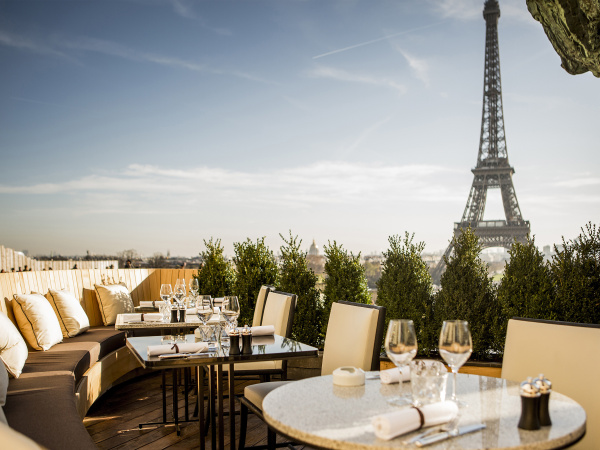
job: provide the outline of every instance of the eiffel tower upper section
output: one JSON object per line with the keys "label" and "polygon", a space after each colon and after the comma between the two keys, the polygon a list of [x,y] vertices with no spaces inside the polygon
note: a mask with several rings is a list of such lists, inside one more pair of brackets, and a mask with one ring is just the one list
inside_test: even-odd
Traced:
{"label": "eiffel tower upper section", "polygon": [[[498,37],[498,22],[500,15],[498,0],[485,0],[483,14],[486,24],[486,38],[482,119],[477,166],[472,171],[474,177],[468,200],[460,222],[455,223],[455,235],[470,226],[479,238],[480,244],[483,248],[494,247],[510,248],[515,239],[521,242],[525,241],[530,231],[530,223],[523,219],[512,180],[514,169],[509,163],[505,136]],[[487,196],[487,191],[491,188],[500,188],[506,220],[483,220]],[[445,265],[443,257],[434,272],[434,278],[441,275]],[[447,249],[444,256],[449,257],[453,247],[452,242]]]}

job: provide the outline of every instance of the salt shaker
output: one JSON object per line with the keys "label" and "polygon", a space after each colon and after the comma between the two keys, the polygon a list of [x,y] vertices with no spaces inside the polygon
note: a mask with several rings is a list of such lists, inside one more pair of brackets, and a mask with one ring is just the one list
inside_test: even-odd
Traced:
{"label": "salt shaker", "polygon": [[533,381],[531,376],[527,380],[522,382],[520,386],[521,405],[522,407],[521,416],[518,425],[519,428],[527,430],[536,430],[540,429],[539,411],[540,397],[540,393],[539,389]]}
{"label": "salt shaker", "polygon": [[228,333],[230,340],[230,347],[229,354],[232,355],[239,355],[240,353],[239,338],[240,335],[236,328],[235,329]]}
{"label": "salt shaker", "polygon": [[538,388],[540,392],[539,419],[541,426],[548,426],[552,424],[550,417],[549,410],[549,402],[550,394],[552,391],[552,385],[551,381],[545,378],[543,374],[540,374],[534,381],[534,383]]}
{"label": "salt shaker", "polygon": [[251,344],[252,340],[252,335],[251,331],[248,327],[247,324],[242,331],[242,354],[252,354],[252,348]]}

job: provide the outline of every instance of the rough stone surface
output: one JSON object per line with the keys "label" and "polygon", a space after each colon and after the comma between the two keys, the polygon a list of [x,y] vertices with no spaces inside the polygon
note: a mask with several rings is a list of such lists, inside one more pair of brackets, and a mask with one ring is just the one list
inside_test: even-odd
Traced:
{"label": "rough stone surface", "polygon": [[527,6],[534,19],[541,23],[546,34],[562,61],[562,67],[569,73],[575,75],[590,71],[595,77],[600,77],[600,0],[526,0]]}

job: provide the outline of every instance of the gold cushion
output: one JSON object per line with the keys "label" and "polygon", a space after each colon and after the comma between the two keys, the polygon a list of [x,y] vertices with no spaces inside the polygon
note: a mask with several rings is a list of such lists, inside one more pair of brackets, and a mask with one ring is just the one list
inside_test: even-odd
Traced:
{"label": "gold cushion", "polygon": [[48,299],[59,321],[63,337],[73,337],[86,331],[90,326],[89,320],[83,308],[75,296],[69,290],[59,290],[49,289]]}
{"label": "gold cushion", "polygon": [[255,307],[253,319],[252,326],[261,326],[261,320],[263,312],[265,299],[267,295],[268,287],[266,286],[261,286],[257,299]]}
{"label": "gold cushion", "polygon": [[48,350],[54,345],[62,341],[63,337],[59,322],[48,300],[42,294],[15,294],[13,308],[14,315],[20,330],[28,344],[35,350]]}
{"label": "gold cushion", "polygon": [[121,284],[116,284],[112,285],[95,285],[99,305],[104,325],[113,325],[116,321],[117,314],[128,313],[132,313],[134,310],[133,302],[127,287]]}

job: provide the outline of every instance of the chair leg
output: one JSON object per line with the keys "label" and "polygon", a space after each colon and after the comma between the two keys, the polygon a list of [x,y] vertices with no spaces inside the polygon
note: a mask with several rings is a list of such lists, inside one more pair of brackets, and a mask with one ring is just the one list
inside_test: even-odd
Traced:
{"label": "chair leg", "polygon": [[243,450],[245,447],[245,443],[247,427],[248,418],[249,410],[247,406],[243,403],[241,403],[240,414],[240,425],[239,446],[239,450]]}
{"label": "chair leg", "polygon": [[267,440],[268,450],[275,450],[276,448],[276,433],[269,427],[267,431]]}

